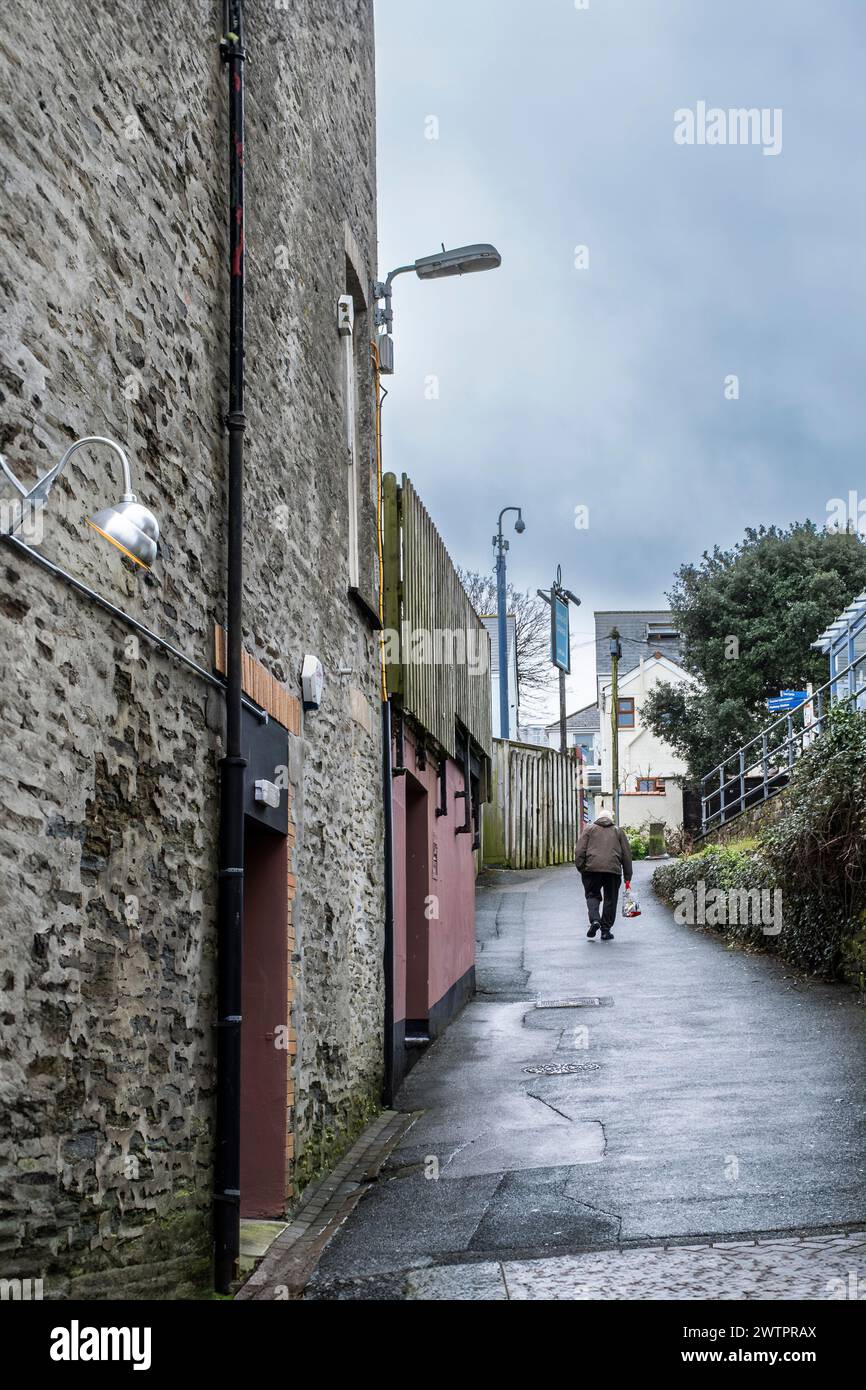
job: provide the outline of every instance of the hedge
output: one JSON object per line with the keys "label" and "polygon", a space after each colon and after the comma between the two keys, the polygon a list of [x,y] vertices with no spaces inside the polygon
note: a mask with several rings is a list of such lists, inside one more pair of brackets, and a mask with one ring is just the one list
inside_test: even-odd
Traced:
{"label": "hedge", "polygon": [[691,924],[705,925],[742,944],[761,945],[770,950],[776,950],[785,934],[765,936],[764,926],[775,928],[773,910],[778,901],[773,895],[779,887],[769,866],[757,849],[733,845],[711,845],[698,852],[659,866],[654,873],[651,886],[670,907],[683,914],[692,904],[696,913],[702,899],[706,899],[706,915],[696,923],[692,915]]}
{"label": "hedge", "polygon": [[656,869],[652,885],[662,899],[674,907],[679,890],[704,891],[751,890],[782,894],[782,932],[777,936],[767,936],[759,923],[717,924],[728,938],[778,951],[791,965],[828,979],[846,978],[863,988],[866,977],[866,713],[845,705],[834,708],[821,735],[801,754],[784,794],[784,812],[774,823],[760,828],[756,839],[728,845],[713,845]]}

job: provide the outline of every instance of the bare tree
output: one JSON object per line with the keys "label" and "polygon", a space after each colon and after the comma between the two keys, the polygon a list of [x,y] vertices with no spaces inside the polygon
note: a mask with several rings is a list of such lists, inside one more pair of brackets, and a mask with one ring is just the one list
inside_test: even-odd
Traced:
{"label": "bare tree", "polygon": [[[515,619],[516,657],[518,685],[518,701],[523,717],[535,718],[537,713],[529,706],[533,696],[550,694],[553,689],[553,679],[550,661],[550,610],[540,598],[527,592],[521,592],[508,583],[506,598],[507,610]],[[497,588],[495,575],[465,570],[457,566],[457,573],[473,607],[479,616],[489,616],[497,612]]]}

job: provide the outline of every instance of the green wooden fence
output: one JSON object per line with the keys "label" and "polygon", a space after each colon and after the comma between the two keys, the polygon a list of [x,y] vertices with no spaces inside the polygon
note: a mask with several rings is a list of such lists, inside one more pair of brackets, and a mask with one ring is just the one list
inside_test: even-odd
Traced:
{"label": "green wooden fence", "polygon": [[404,473],[400,486],[394,473],[383,477],[383,592],[387,686],[404,711],[451,757],[457,757],[457,725],[461,726],[486,760],[490,758],[492,742],[490,652],[489,635],[471,605],[442,540],[410,480]]}

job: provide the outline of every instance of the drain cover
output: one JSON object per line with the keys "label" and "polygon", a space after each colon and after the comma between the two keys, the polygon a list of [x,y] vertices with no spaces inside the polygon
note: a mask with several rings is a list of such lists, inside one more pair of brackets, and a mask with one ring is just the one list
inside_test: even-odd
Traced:
{"label": "drain cover", "polygon": [[554,1009],[611,1006],[613,1002],[613,997],[585,996],[581,997],[573,997],[545,1000],[538,1000],[535,1005],[536,1009]]}
{"label": "drain cover", "polygon": [[547,1064],[523,1067],[524,1074],[534,1075],[553,1076],[595,1071],[600,1069],[600,1063],[547,1063]]}

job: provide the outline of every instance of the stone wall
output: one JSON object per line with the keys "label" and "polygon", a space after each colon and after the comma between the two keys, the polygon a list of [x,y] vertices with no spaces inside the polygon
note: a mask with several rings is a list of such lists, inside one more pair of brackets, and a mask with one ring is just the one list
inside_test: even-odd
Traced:
{"label": "stone wall", "polygon": [[[0,548],[0,949],[2,1070],[0,1274],[46,1276],[46,1296],[177,1295],[207,1285],[214,1072],[215,888],[222,698],[198,678],[4,544]],[[171,8],[171,28],[135,0],[23,0],[5,16],[0,42],[3,121],[3,290],[7,309],[0,341],[0,448],[22,480],[34,480],[81,434],[109,434],[129,450],[138,494],[162,521],[160,556],[150,576],[137,570],[81,523],[120,488],[108,450],[79,450],[49,499],[40,550],[210,669],[213,624],[224,621],[227,305],[227,81],[219,57],[221,0],[192,0]],[[364,293],[376,266],[372,0],[247,0],[246,246],[248,279],[245,647],[294,694],[304,653],[315,652],[326,667],[323,704],[290,736],[295,828],[296,1155],[299,1181],[332,1160],[378,1103],[382,1052],[382,825],[375,633],[347,591],[348,509],[337,297],[355,294],[362,468],[362,587],[374,597],[374,489]]]}
{"label": "stone wall", "polygon": [[699,847],[714,843],[725,844],[751,838],[762,828],[776,823],[785,813],[785,794],[784,790],[771,798],[759,802],[723,825],[717,826],[700,838]]}

